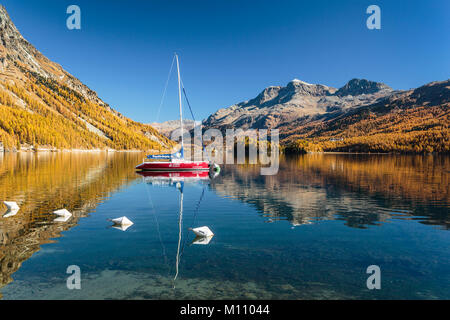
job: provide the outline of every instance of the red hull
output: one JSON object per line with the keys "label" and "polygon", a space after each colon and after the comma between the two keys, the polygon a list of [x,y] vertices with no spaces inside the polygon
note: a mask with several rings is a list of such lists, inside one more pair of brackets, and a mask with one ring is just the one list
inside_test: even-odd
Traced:
{"label": "red hull", "polygon": [[177,172],[169,171],[162,172],[150,171],[142,171],[137,173],[138,174],[144,177],[153,177],[158,178],[162,177],[167,178],[198,178],[202,179],[202,178],[206,179],[209,178],[209,172],[207,171],[175,171]]}
{"label": "red hull", "polygon": [[170,172],[179,171],[209,171],[209,162],[203,161],[187,161],[185,162],[145,162],[137,166],[135,170],[150,171],[172,171]]}

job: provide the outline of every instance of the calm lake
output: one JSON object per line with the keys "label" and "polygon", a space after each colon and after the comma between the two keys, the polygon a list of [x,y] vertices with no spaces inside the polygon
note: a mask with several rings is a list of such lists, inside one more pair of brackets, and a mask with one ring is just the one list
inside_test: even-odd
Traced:
{"label": "calm lake", "polygon": [[[76,153],[0,154],[0,200],[17,201],[21,208],[15,215],[9,215],[2,204],[0,211],[0,296],[4,299],[359,299],[450,299],[450,207],[449,184],[450,156],[357,155],[353,154],[314,154],[280,159],[280,169],[276,176],[261,176],[258,165],[224,165],[219,176],[214,179],[195,180],[176,185],[165,179],[140,176],[133,168],[142,161],[143,153]],[[369,290],[366,285],[369,265],[378,265],[381,271],[381,289]],[[66,271],[70,265],[80,266],[81,274],[81,289],[68,290],[66,283],[69,276]],[[209,226],[215,234],[208,244],[196,239],[189,227]],[[124,231],[113,227],[108,219],[126,216],[135,223]],[[56,217],[52,212],[63,207],[74,214],[65,222],[54,221]]]}

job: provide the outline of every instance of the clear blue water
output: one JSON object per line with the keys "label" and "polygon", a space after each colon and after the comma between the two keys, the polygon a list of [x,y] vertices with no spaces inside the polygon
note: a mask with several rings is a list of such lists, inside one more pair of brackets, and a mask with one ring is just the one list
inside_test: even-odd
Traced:
{"label": "clear blue water", "polygon": [[[0,163],[0,196],[21,202],[21,209],[16,216],[0,219],[1,293],[4,299],[369,299],[450,299],[450,253],[448,175],[450,162],[448,157],[374,155],[309,155],[293,158],[282,158],[277,176],[259,176],[259,166],[223,166],[220,176],[213,180],[184,185],[181,250],[178,278],[174,281],[179,234],[180,189],[151,184],[132,170],[142,157],[136,154],[96,155],[58,154],[38,158],[34,155],[5,155]],[[195,235],[187,228],[208,225],[216,234],[207,245],[192,244]],[[68,290],[66,284],[68,265],[79,265],[81,272],[81,290]],[[381,290],[369,290],[366,285],[368,265],[379,265],[381,270]],[[56,223],[51,212],[64,206],[75,214],[66,223]],[[109,219],[126,216],[135,223],[125,231],[112,228]]]}

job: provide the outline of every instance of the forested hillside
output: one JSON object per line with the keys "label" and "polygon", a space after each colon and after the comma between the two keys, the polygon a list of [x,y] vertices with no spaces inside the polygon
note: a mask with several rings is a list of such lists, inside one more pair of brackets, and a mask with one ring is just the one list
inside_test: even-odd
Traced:
{"label": "forested hillside", "polygon": [[98,97],[96,93],[87,87],[57,64],[49,60],[23,38],[10,19],[4,7],[0,7],[0,142],[6,150],[50,148],[63,149],[105,149],[128,150],[132,149],[145,150],[158,150],[171,148],[173,143],[150,126],[133,121],[115,111]]}
{"label": "forested hillside", "polygon": [[449,129],[450,117],[450,80],[438,82],[434,82],[418,88],[397,94],[373,104],[355,109],[331,119],[320,117],[305,123],[294,123],[283,131],[283,139],[287,152],[316,151],[383,152],[422,153],[436,152],[443,153],[450,153],[450,133]]}

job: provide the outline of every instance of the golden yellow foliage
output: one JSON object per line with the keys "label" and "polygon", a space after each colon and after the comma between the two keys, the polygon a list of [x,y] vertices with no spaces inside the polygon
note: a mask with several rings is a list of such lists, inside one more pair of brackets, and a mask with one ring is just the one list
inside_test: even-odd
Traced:
{"label": "golden yellow foliage", "polygon": [[445,153],[450,153],[450,133],[449,128],[450,118],[448,105],[440,106],[421,106],[399,110],[382,114],[376,114],[372,113],[367,115],[356,114],[352,116],[348,116],[329,124],[311,125],[302,129],[303,133],[290,136],[285,142],[286,146],[292,141],[299,139],[305,139],[318,145],[325,151],[358,152],[387,152],[410,153],[428,153],[432,152]]}
{"label": "golden yellow foliage", "polygon": [[60,149],[77,149],[111,148],[118,150],[159,150],[167,148],[174,144],[170,140],[158,134],[156,130],[150,126],[133,121],[123,116],[106,105],[94,103],[61,83],[43,78],[36,74],[29,72],[24,72],[28,78],[23,86],[15,84],[6,84],[0,88],[0,140],[6,148],[18,147],[22,144],[27,144],[35,146],[50,146]]}
{"label": "golden yellow foliage", "polygon": [[290,143],[283,148],[283,152],[287,154],[301,154],[311,152],[319,152],[323,151],[322,147],[318,144],[308,141],[299,139]]}

